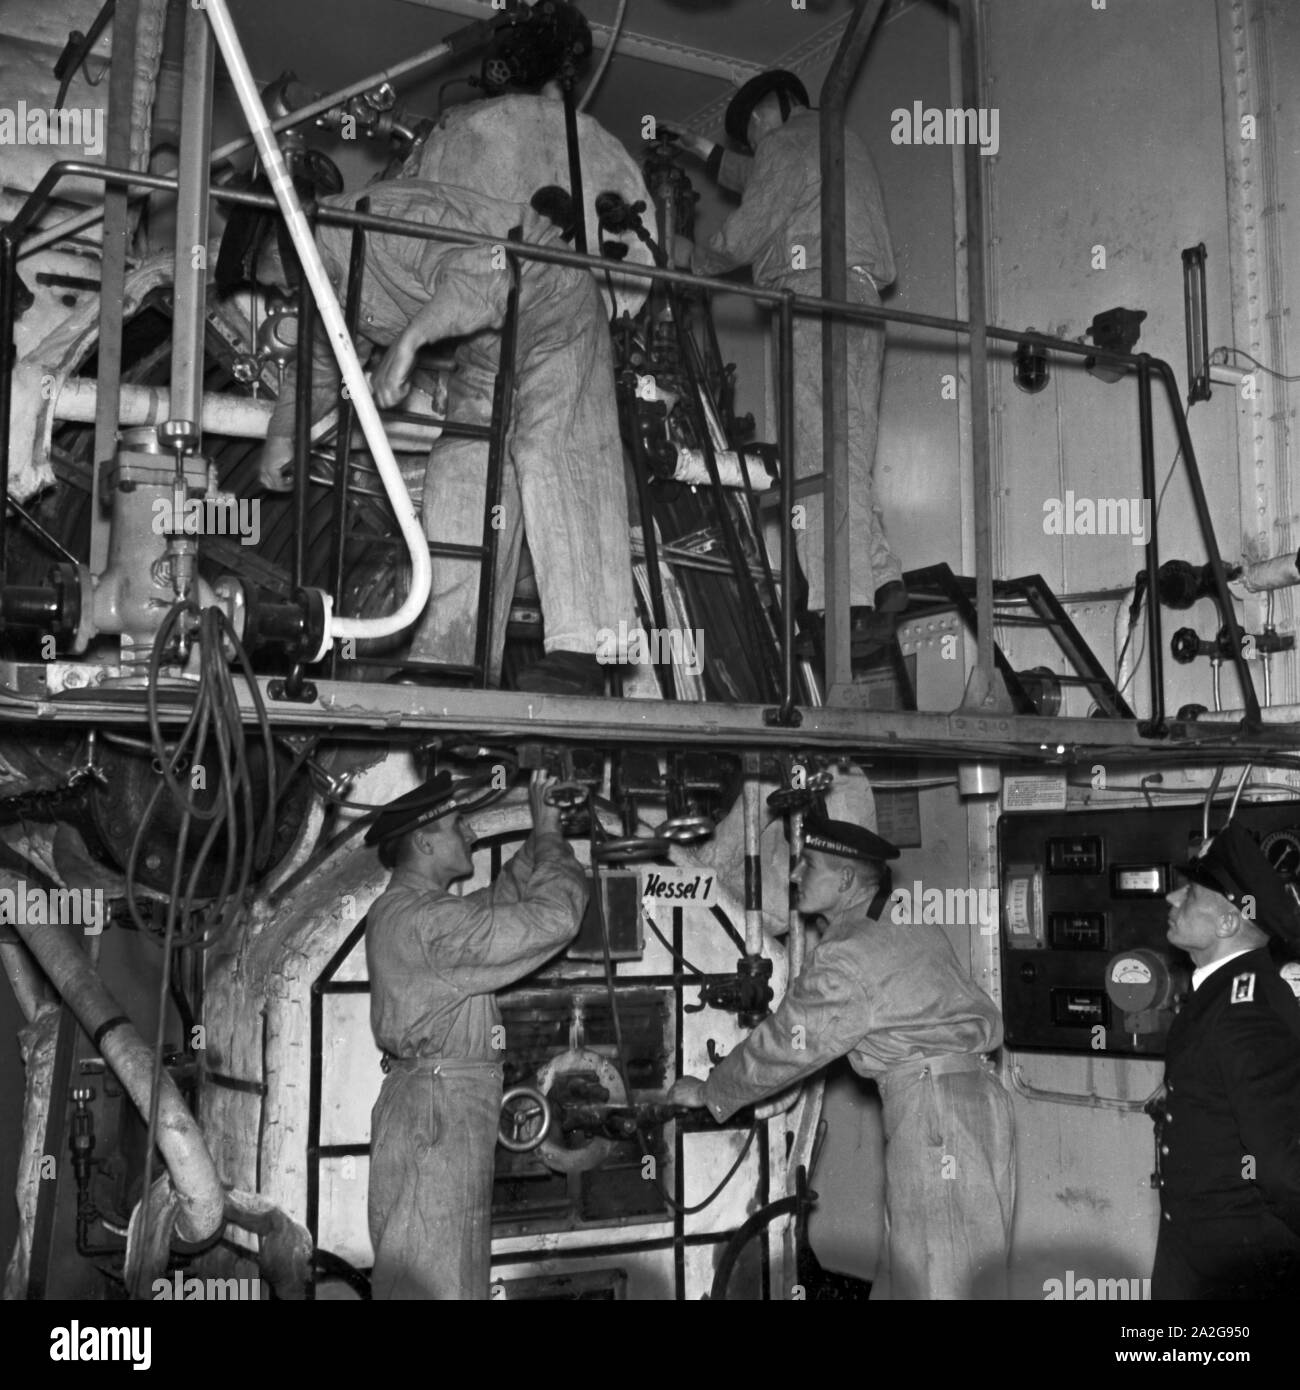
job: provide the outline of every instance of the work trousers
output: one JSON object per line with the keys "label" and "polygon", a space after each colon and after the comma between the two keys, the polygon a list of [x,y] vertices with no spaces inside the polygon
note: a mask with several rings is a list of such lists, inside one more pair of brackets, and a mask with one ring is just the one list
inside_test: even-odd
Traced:
{"label": "work trousers", "polygon": [[[502,474],[500,508],[490,520],[497,534],[497,556],[489,649],[490,682],[497,683],[522,539],[526,531],[536,574],[545,627],[545,649],[596,653],[599,630],[617,631],[620,620],[635,628],[626,492],[608,331],[593,278],[587,273],[532,262],[521,274],[515,403]],[[482,540],[486,503],[488,442],[445,436],[433,445],[421,505],[428,539],[472,546]],[[461,664],[472,662],[477,621],[480,567],[477,561],[434,557],[431,597],[412,639],[411,659]],[[502,335],[492,330],[462,341],[456,352],[457,371],[449,378],[448,419],[489,424]]]}
{"label": "work trousers", "polygon": [[[890,549],[874,483],[885,335],[883,324],[848,323],[846,332],[848,409],[847,422],[849,484],[847,502],[841,498],[837,521],[837,539],[849,546],[850,604],[872,606],[877,588],[901,578],[901,566]],[[823,470],[822,318],[797,312],[794,319],[794,432],[796,480]],[[797,552],[809,586],[808,608],[813,611],[825,610],[825,565],[823,496],[820,490],[797,499],[803,504],[802,529],[795,530]],[[809,270],[783,276],[780,286],[808,296],[821,296],[821,270]],[[881,299],[868,276],[849,271],[847,299],[855,303],[878,305]]]}
{"label": "work trousers", "polygon": [[885,1195],[888,1226],[888,1297],[895,1300],[1004,1299],[1015,1192],[1014,1131],[1010,1096],[990,1069],[981,1065],[977,1069],[938,1073],[931,1067],[896,1069],[881,1081],[885,1143]]}
{"label": "work trousers", "polygon": [[372,1114],[368,1217],[374,1256],[371,1293],[375,1299],[431,1299],[486,1300],[489,1287],[493,1169],[502,1090],[502,1070],[489,1063],[439,1072],[432,1063],[412,1067],[398,1065],[386,1078]]}

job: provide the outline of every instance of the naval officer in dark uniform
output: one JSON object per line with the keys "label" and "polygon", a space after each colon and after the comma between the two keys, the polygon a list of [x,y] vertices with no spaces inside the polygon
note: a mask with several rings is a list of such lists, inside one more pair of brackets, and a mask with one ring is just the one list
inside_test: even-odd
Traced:
{"label": "naval officer in dark uniform", "polygon": [[1194,965],[1192,991],[1170,1028],[1166,1056],[1165,1095],[1157,1113],[1162,1211],[1151,1289],[1152,1299],[1266,1299],[1300,1297],[1300,1006],[1268,948],[1270,932],[1294,949],[1300,942],[1300,914],[1281,880],[1241,822],[1231,821],[1183,871],[1189,882],[1170,893],[1169,942],[1189,954]]}

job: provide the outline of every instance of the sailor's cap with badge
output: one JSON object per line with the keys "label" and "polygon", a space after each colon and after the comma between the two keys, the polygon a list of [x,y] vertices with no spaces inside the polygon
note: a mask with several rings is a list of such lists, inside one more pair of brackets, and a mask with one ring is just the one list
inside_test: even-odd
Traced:
{"label": "sailor's cap with badge", "polygon": [[828,818],[814,811],[805,816],[803,824],[803,845],[805,850],[880,865],[880,883],[867,911],[868,918],[878,920],[892,892],[892,873],[886,861],[898,858],[900,853],[898,848],[872,831],[849,821]]}
{"label": "sailor's cap with badge", "polygon": [[460,810],[466,799],[463,788],[457,784],[448,772],[440,771],[425,783],[394,799],[375,819],[365,834],[364,843],[371,846],[384,844],[400,838],[437,820]]}
{"label": "sailor's cap with badge", "polygon": [[[1268,860],[1260,846],[1240,821],[1234,819],[1206,841],[1181,869],[1184,878],[1219,893],[1248,920],[1284,944],[1292,952],[1300,956],[1300,900],[1295,885],[1281,876]],[[1230,1003],[1253,1002],[1255,981],[1253,972],[1244,972],[1232,980]],[[1300,961],[1282,965],[1280,973],[1300,999]]]}

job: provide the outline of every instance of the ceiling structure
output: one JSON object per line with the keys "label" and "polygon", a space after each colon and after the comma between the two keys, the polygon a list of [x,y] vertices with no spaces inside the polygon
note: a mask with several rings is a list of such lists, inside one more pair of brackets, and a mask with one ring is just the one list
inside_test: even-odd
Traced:
{"label": "ceiling structure", "polygon": [[[790,0],[628,0],[616,49],[588,111],[626,144],[640,143],[642,118],[650,114],[716,136],[726,103],[735,86],[766,67],[781,66],[816,75],[834,51],[854,7],[853,0],[804,0],[805,8],[795,9]],[[488,0],[280,0],[231,0],[231,11],[254,73],[268,82],[289,66],[307,86],[326,91],[415,55],[469,23],[499,13]],[[451,81],[478,73],[477,56],[402,88],[398,105],[425,115],[436,114],[442,101],[456,103],[476,94],[471,87]],[[619,9],[618,0],[577,0],[592,27],[596,52],[592,71],[608,44]],[[892,0],[881,22],[887,23],[916,4],[943,0]]]}

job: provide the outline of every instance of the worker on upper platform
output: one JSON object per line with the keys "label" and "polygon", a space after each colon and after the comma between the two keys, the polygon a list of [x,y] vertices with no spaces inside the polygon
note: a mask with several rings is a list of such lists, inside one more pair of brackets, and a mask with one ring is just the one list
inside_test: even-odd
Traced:
{"label": "worker on upper platform", "polygon": [[[683,147],[705,160],[708,172],[724,187],[742,193],[742,202],[705,246],[682,240],[675,249],[676,259],[699,274],[715,275],[748,264],[756,285],[821,296],[821,184],[819,123],[802,82],[794,74],[780,69],[761,73],[740,87],[726,111],[726,132],[752,155],[736,155],[698,136],[683,136]],[[850,556],[850,599],[855,619],[864,619],[869,609],[893,615],[906,606],[900,566],[890,547],[873,485],[884,347],[883,324],[847,323],[849,496],[839,521]],[[880,292],[895,280],[894,256],[877,172],[864,143],[851,131],[845,130],[845,218],[849,301],[879,306]],[[797,478],[822,472],[823,465],[822,322],[819,316],[796,314],[794,326],[795,464]],[[807,578],[809,611],[825,609],[823,508],[820,488],[798,498],[806,507],[803,527],[795,531],[799,556]]]}
{"label": "worker on upper platform", "polygon": [[[594,279],[587,271],[525,259],[520,264],[515,400],[502,479],[490,653],[492,675],[498,674],[522,537],[527,532],[543,608],[546,656],[516,680],[522,690],[600,695],[606,670],[597,662],[598,632],[635,624],[626,498],[609,335]],[[396,406],[406,395],[416,354],[425,344],[457,340],[448,405],[449,419],[480,424],[488,423],[511,276],[502,246],[516,227],[527,241],[560,245],[560,229],[535,209],[466,189],[405,178],[380,182],[356,193],[323,199],[321,204],[353,209],[365,197],[372,214],[493,236],[499,244],[467,246],[377,232],[366,233],[359,327],[365,337],[387,351],[373,378],[379,406]],[[427,535],[434,541],[474,544],[482,535],[486,508],[486,446],[441,438],[430,455],[421,506]],[[479,562],[434,556],[431,598],[412,640],[411,659],[468,665],[473,659],[478,607]],[[285,489],[293,456],[293,391],[285,388],[276,403],[259,469],[264,487]],[[351,229],[321,225],[316,238],[328,273],[340,294],[345,287]],[[315,414],[323,412],[338,386],[332,356],[318,338]]]}

